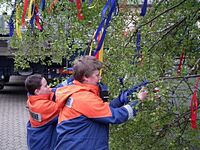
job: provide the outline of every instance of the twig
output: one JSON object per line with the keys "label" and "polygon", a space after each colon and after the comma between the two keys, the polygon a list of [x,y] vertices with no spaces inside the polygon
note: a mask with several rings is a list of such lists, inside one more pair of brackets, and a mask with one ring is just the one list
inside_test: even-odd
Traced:
{"label": "twig", "polygon": [[192,94],[193,92],[193,91],[190,86],[186,80],[183,81],[187,84],[187,85],[189,89],[191,92]]}
{"label": "twig", "polygon": [[197,71],[198,69],[199,71],[200,65],[200,57],[195,63],[191,70],[190,69],[190,74],[191,74]]}
{"label": "twig", "polygon": [[182,1],[176,5],[170,8],[159,14],[153,18],[149,21],[145,23],[140,25],[139,27],[138,25],[138,28],[142,28],[141,27],[146,25],[150,23],[162,15],[174,9],[179,6],[187,0],[184,0]]}
{"label": "twig", "polygon": [[130,42],[131,42],[133,38],[136,34],[138,30],[139,29],[143,26],[144,26],[152,22],[159,17],[164,14],[174,9],[179,6],[187,0],[184,0],[182,1],[176,5],[170,8],[159,14],[152,19],[145,23],[138,26],[134,32],[130,37],[129,40],[125,46],[125,49],[127,47]]}
{"label": "twig", "polygon": [[163,40],[165,36],[166,36],[172,31],[176,28],[187,19],[186,18],[185,16],[181,21],[178,22],[174,25],[173,25],[171,29],[167,32],[160,38],[154,43],[153,44],[148,50],[149,51],[156,45],[161,41]]}
{"label": "twig", "polygon": [[183,79],[196,78],[200,77],[200,74],[196,75],[191,75],[183,76],[169,77],[161,77],[161,78],[157,80],[151,81],[148,83],[152,83],[157,82],[161,80],[168,80],[179,79]]}

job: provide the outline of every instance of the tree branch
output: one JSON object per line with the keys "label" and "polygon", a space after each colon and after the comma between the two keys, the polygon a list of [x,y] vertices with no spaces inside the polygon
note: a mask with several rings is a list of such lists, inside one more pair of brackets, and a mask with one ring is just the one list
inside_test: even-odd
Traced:
{"label": "tree branch", "polygon": [[200,57],[195,63],[191,70],[190,71],[189,75],[190,74],[195,74],[199,69],[200,71]]}
{"label": "tree branch", "polygon": [[130,37],[127,43],[126,43],[124,47],[126,48],[130,42],[131,42],[133,38],[141,27],[146,25],[152,22],[159,17],[164,14],[174,9],[184,3],[186,0],[184,0],[182,1],[176,5],[170,8],[159,14],[147,22],[143,24],[139,25],[141,26],[136,27],[136,29],[132,35]]}
{"label": "tree branch", "polygon": [[184,0],[182,1],[176,5],[162,12],[147,22],[143,24],[142,23],[139,27],[138,25],[138,28],[142,28],[141,27],[146,25],[152,22],[159,17],[164,14],[174,9],[184,3],[186,0]]}
{"label": "tree branch", "polygon": [[183,19],[178,22],[174,25],[173,25],[171,29],[167,32],[160,38],[154,43],[153,44],[148,50],[148,52],[156,45],[161,41],[162,41],[165,36],[166,36],[172,31],[176,28],[187,19],[186,18],[185,16]]}

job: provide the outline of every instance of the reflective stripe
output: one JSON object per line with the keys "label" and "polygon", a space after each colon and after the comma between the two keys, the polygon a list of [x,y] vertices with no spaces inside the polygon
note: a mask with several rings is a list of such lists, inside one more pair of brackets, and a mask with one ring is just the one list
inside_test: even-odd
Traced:
{"label": "reflective stripe", "polygon": [[129,105],[125,105],[124,107],[123,105],[124,109],[125,107],[128,112],[128,120],[133,118],[133,116],[134,116],[132,107]]}
{"label": "reflective stripe", "polygon": [[70,108],[72,108],[73,100],[73,98],[69,97],[67,100],[66,104],[65,105]]}
{"label": "reflective stripe", "polygon": [[30,116],[34,119],[33,120],[40,122],[42,122],[42,118],[41,114],[33,112],[32,113],[29,109]]}

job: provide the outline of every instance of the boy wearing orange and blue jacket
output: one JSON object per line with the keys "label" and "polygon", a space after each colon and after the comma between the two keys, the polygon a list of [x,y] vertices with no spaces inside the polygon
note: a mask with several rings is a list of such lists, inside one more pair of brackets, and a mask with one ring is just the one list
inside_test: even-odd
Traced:
{"label": "boy wearing orange and blue jacket", "polygon": [[58,104],[54,101],[53,100],[53,94],[47,84],[47,83],[46,79],[41,75],[38,74],[34,75],[28,76],[25,82],[25,86],[28,92],[28,96],[27,105],[30,115],[29,116],[29,120],[27,124],[27,141],[28,149],[31,150],[53,150],[55,146],[57,136],[56,127],[58,120],[59,108]]}
{"label": "boy wearing orange and blue jacket", "polygon": [[[55,150],[69,150],[73,149],[84,150],[108,150],[109,148],[108,142],[109,134],[109,124],[118,124],[126,122],[128,119],[133,118],[136,114],[137,110],[131,105],[126,103],[130,102],[122,97],[110,102],[104,102],[100,96],[100,91],[98,84],[101,78],[99,72],[102,67],[102,63],[98,61],[95,57],[91,56],[83,56],[74,61],[73,72],[73,76],[74,80],[72,85],[62,87],[56,90],[56,98],[62,107],[59,114],[59,118],[57,128],[58,136],[56,145]],[[145,99],[145,92],[141,99]]]}

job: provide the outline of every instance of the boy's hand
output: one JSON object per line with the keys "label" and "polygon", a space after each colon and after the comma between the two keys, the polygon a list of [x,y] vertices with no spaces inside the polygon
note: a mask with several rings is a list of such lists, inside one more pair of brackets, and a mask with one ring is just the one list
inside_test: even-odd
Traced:
{"label": "boy's hand", "polygon": [[137,95],[138,99],[142,101],[144,101],[146,99],[148,92],[146,88],[144,86],[139,92]]}

